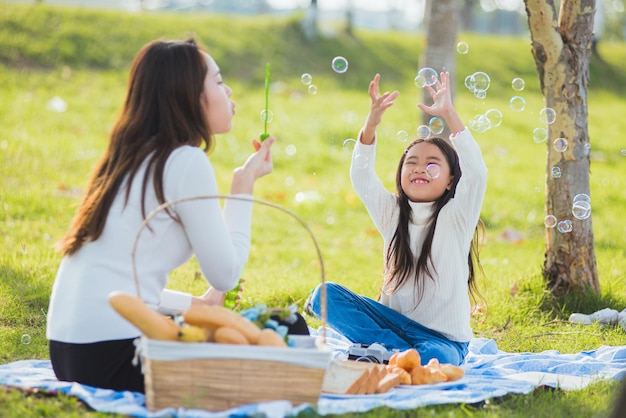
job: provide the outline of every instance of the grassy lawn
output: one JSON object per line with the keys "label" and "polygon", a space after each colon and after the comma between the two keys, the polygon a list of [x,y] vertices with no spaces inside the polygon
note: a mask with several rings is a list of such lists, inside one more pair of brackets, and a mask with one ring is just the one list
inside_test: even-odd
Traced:
{"label": "grassy lawn", "polygon": [[[272,63],[272,91],[269,104],[274,116],[268,130],[279,138],[274,151],[275,172],[258,182],[256,197],[291,209],[308,224],[321,248],[327,280],[339,282],[365,295],[375,296],[380,286],[382,269],[382,241],[350,184],[348,173],[350,157],[343,144],[346,139],[355,138],[370,104],[366,86],[376,71],[382,74],[381,90],[399,89],[401,95],[379,129],[377,173],[391,189],[396,165],[405,144],[398,137],[399,130],[414,134],[420,118],[416,104],[422,92],[412,84],[424,42],[420,35],[362,32],[309,44],[301,37],[296,20],[242,18],[198,15],[126,14],[0,4],[0,335],[0,363],[48,357],[44,323],[50,290],[60,258],[52,247],[68,227],[91,168],[107,143],[107,136],[123,98],[129,63],[142,44],[159,37],[181,38],[193,32],[215,58],[232,90],[237,109],[232,132],[220,137],[211,158],[217,172],[222,193],[228,190],[231,171],[251,153],[250,140],[264,129],[259,115],[264,106],[263,79],[265,62]],[[620,327],[577,326],[562,322],[573,312],[589,313],[607,307],[619,310],[626,308],[626,225],[622,215],[626,202],[626,143],[624,139],[626,76],[621,66],[626,59],[626,44],[605,42],[600,46],[605,62],[592,61],[589,91],[589,130],[591,141],[591,191],[596,258],[602,293],[556,299],[546,292],[541,272],[544,255],[544,188],[546,173],[546,143],[534,143],[532,134],[543,106],[528,39],[459,34],[470,46],[470,54],[457,56],[456,106],[465,121],[494,108],[503,112],[502,126],[474,135],[481,145],[489,171],[488,189],[482,216],[487,228],[481,257],[485,272],[479,283],[486,300],[472,320],[476,336],[494,339],[502,350],[514,352],[553,350],[569,353],[626,343],[626,333]],[[260,302],[280,306],[303,301],[320,279],[320,267],[312,241],[297,221],[272,208],[256,205],[251,256],[246,269],[245,304]],[[542,390],[523,396],[511,395],[478,405],[450,405],[398,411],[385,408],[347,416],[550,417],[606,417],[620,385],[604,381],[577,392]],[[0,416],[97,416],[74,399],[1,389]],[[172,274],[170,287],[201,294],[207,283],[197,277],[194,259]],[[466,75],[482,70],[492,77],[487,98],[479,100],[462,86]],[[329,62],[338,54],[350,61],[346,74],[333,73]],[[523,113],[510,110],[509,98],[521,94],[527,102]],[[311,73],[318,94],[310,94],[299,78],[304,73]],[[48,108],[53,97],[62,99],[68,108],[61,113]],[[524,239],[513,243],[502,237],[507,228],[521,233]],[[520,76],[527,82],[523,92],[514,92],[510,82]],[[238,34],[231,35],[234,19]]]}

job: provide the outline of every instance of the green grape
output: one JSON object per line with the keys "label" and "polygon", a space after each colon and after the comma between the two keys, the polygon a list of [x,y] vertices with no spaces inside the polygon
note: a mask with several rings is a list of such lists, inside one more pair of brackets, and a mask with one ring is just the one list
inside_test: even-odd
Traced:
{"label": "green grape", "polygon": [[240,278],[236,286],[225,294],[224,307],[228,309],[233,310],[237,309],[239,306],[240,295],[239,294],[242,284],[243,278]]}

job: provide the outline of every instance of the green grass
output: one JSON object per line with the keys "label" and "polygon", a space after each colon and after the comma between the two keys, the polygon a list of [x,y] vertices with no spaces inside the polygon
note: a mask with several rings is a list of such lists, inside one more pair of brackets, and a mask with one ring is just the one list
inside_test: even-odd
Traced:
{"label": "green grass", "polygon": [[[67,228],[91,168],[106,145],[108,132],[123,99],[129,63],[140,46],[155,38],[195,34],[217,60],[238,104],[232,132],[220,137],[211,158],[220,180],[220,191],[227,192],[232,171],[253,150],[248,142],[262,131],[264,64],[271,62],[273,87],[269,103],[275,117],[268,130],[279,138],[274,148],[275,172],[258,182],[255,196],[292,210],[308,224],[321,248],[327,280],[338,281],[363,294],[375,296],[380,285],[382,268],[382,242],[363,206],[351,188],[348,173],[350,158],[341,145],[346,138],[355,138],[368,109],[367,83],[376,72],[382,73],[382,89],[402,92],[380,127],[377,170],[384,183],[392,189],[396,164],[405,144],[397,140],[397,131],[415,132],[420,116],[415,105],[422,93],[412,83],[424,42],[418,35],[363,32],[308,44],[300,35],[296,19],[255,19],[206,15],[131,14],[0,4],[0,279],[0,363],[48,356],[44,325],[49,293],[60,258],[52,246]],[[626,305],[626,224],[621,213],[626,205],[625,157],[620,154],[626,147],[621,126],[625,109],[626,74],[620,69],[626,58],[626,45],[606,42],[600,45],[605,62],[592,61],[589,97],[589,131],[592,145],[591,186],[596,257],[602,293],[556,299],[546,292],[541,273],[544,254],[543,204],[547,145],[533,143],[532,134],[542,105],[529,39],[467,34],[458,35],[470,45],[470,54],[457,57],[456,104],[465,121],[493,107],[503,111],[503,126],[475,135],[481,145],[489,170],[488,190],[482,215],[488,229],[481,255],[486,275],[479,280],[486,301],[472,323],[477,336],[493,338],[501,349],[511,352],[553,350],[569,353],[626,343],[626,335],[620,327],[576,326],[562,322],[573,312],[590,312],[607,307],[622,310]],[[320,268],[312,241],[297,221],[277,210],[259,205],[255,207],[252,251],[246,270],[245,304],[262,301],[276,306],[302,301],[320,280]],[[449,405],[402,412],[384,408],[355,416],[606,417],[618,385],[605,381],[576,392],[542,390],[523,396],[511,395],[478,405]],[[90,416],[98,416],[71,398],[26,394],[11,389],[0,391],[0,416]],[[193,279],[198,268],[193,260],[173,273],[170,287],[200,293],[206,288],[205,280]],[[476,71],[487,71],[492,81],[486,100],[478,100],[462,87],[465,76]],[[510,82],[515,76],[526,79],[526,111],[519,113],[509,110]],[[344,74],[333,74],[329,63],[336,54],[349,58],[349,71]],[[500,238],[507,226],[525,234],[522,243],[509,243]],[[56,114],[45,106],[55,95],[65,99],[68,111]],[[319,93],[309,94],[299,78],[304,71],[312,74]],[[22,343],[24,334],[30,336],[30,344]]]}

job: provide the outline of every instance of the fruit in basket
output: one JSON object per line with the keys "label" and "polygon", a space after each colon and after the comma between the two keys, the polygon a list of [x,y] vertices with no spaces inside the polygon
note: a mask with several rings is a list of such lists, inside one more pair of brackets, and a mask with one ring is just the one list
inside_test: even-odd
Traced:
{"label": "fruit in basket", "polygon": [[145,304],[141,299],[126,293],[115,291],[110,294],[108,298],[109,303],[116,312],[135,326],[147,337],[151,339],[160,340],[177,341],[179,338],[180,327],[171,320],[155,311]]}
{"label": "fruit in basket", "polygon": [[209,330],[199,327],[185,324],[179,328],[179,332],[178,339],[183,342],[206,342],[210,335]]}

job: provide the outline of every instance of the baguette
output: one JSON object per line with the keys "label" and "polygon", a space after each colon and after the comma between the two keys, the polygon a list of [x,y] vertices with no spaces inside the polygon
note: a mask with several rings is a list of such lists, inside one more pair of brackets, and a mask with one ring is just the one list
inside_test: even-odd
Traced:
{"label": "baguette", "polygon": [[180,328],[170,319],[153,310],[140,299],[134,296],[122,292],[114,291],[109,294],[108,299],[109,303],[116,312],[140,330],[142,334],[151,339],[157,340],[178,341]]}

